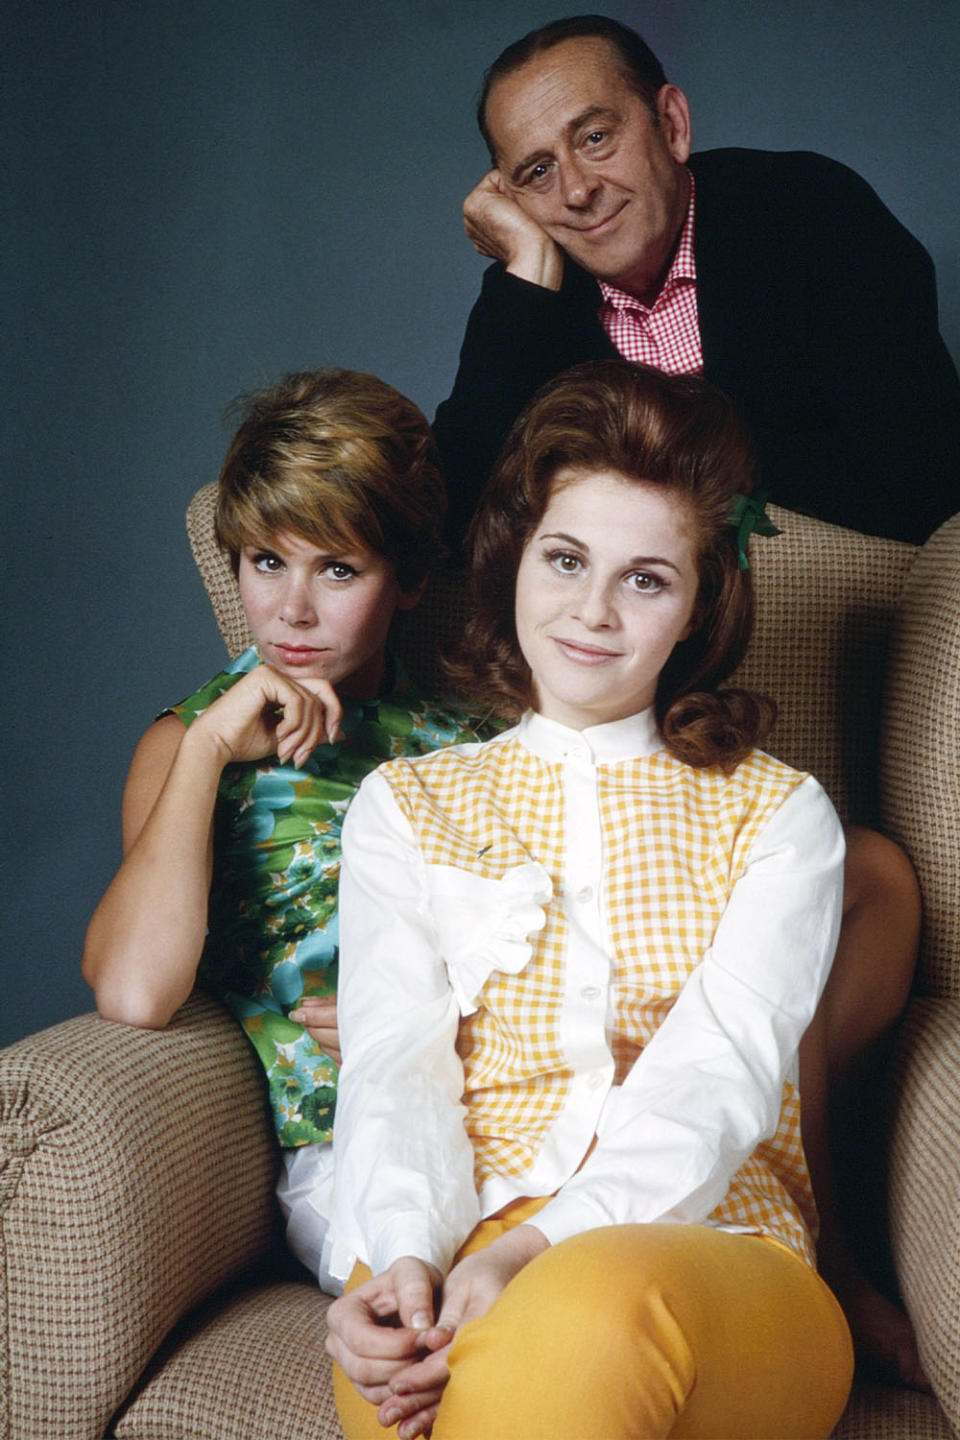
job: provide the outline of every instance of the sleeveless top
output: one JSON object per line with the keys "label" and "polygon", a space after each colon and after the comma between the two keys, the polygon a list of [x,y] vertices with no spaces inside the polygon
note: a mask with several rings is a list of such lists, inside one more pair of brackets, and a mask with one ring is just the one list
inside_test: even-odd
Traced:
{"label": "sleeveless top", "polygon": [[[336,993],[338,948],[338,887],[343,816],[363,777],[387,758],[422,755],[451,743],[474,740],[480,735],[463,711],[422,700],[407,676],[390,660],[384,693],[374,702],[345,701],[340,742],[318,746],[300,770],[276,758],[226,765],[221,776],[214,819],[214,858],[206,943],[198,975],[199,984],[222,999],[246,1031],[266,1071],[272,1112],[280,1145],[287,1147],[331,1140],[338,1067],[301,1026],[286,1017],[305,995],[326,996]],[[186,700],[162,713],[174,713],[187,727],[215,700],[261,662],[256,647],[250,647]]]}

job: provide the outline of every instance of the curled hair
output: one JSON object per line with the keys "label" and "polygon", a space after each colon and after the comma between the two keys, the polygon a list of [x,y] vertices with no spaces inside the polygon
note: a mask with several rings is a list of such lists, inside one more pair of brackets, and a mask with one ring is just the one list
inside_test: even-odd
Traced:
{"label": "curled hair", "polygon": [[707,382],[613,359],[577,365],[543,387],[517,420],[508,437],[471,528],[471,609],[461,645],[448,667],[456,685],[474,701],[513,719],[532,703],[532,678],[517,641],[514,586],[522,554],[544,516],[559,472],[572,472],[573,478],[602,472],[668,491],[689,512],[699,583],[690,636],[677,644],[659,678],[655,702],[656,719],[668,751],[693,766],[718,765],[731,770],[764,736],[775,716],[774,702],[745,691],[720,688],[742,659],[753,629],[754,601],[750,571],[740,569],[735,534],[727,519],[733,496],[754,489],[757,476],[752,448],[727,396]]}
{"label": "curled hair", "polygon": [[392,561],[401,591],[415,590],[442,551],[440,535],[446,500],[430,429],[420,409],[391,386],[372,375],[341,369],[290,373],[276,385],[235,401],[229,413],[238,413],[241,421],[220,471],[215,523],[218,542],[228,553],[235,571],[244,545],[259,545],[281,532],[290,532],[318,546],[352,546],[359,543]]}
{"label": "curled hair", "polygon": [[615,62],[629,88],[643,101],[656,120],[657,116],[656,96],[667,81],[661,62],[638,33],[617,21],[597,14],[584,14],[554,21],[530,32],[507,47],[484,73],[477,105],[477,122],[492,159],[496,163],[496,152],[487,122],[487,106],[493,85],[519,69],[534,57],[569,39],[592,38],[603,40],[612,48]]}

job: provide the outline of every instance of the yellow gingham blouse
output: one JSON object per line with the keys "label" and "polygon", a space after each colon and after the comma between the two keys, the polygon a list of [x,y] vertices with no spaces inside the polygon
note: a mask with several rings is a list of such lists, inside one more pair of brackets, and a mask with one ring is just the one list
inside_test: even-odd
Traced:
{"label": "yellow gingham blouse", "polygon": [[577,732],[533,714],[493,741],[387,763],[362,785],[344,827],[339,1014],[345,1055],[336,1128],[335,1236],[344,1269],[356,1253],[378,1272],[401,1255],[417,1255],[444,1270],[477,1221],[519,1196],[554,1196],[533,1221],[552,1243],[596,1225],[667,1219],[770,1234],[813,1263],[814,1206],[800,1139],[795,1050],[816,1006],[835,947],[841,909],[843,837],[835,812],[816,781],[757,751],[731,774],[686,766],[663,751],[650,711],[639,716]]}

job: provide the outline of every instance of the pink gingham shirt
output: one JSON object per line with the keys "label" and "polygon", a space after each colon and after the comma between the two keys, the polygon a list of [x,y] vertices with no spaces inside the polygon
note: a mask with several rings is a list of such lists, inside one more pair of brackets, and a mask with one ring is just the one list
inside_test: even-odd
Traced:
{"label": "pink gingham shirt", "polygon": [[602,298],[599,316],[608,336],[619,352],[631,362],[646,364],[668,373],[703,374],[703,361],[697,311],[696,271],[693,245],[694,223],[694,183],[691,175],[689,206],[677,250],[660,294],[652,306],[645,305],[633,296],[603,281],[599,282]]}

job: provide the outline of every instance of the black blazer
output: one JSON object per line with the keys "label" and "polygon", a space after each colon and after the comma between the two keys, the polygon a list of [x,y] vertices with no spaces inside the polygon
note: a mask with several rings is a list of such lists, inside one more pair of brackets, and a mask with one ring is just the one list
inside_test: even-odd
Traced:
{"label": "black blazer", "polygon": [[[732,395],[754,439],[765,482],[777,503],[871,533],[919,542],[960,506],[960,381],[938,331],[934,269],[926,252],[854,171],[816,154],[726,149],[695,154],[689,162],[696,184],[695,250],[698,308],[705,376]],[[453,392],[438,409],[434,427],[450,494],[450,537],[460,540],[509,426],[539,386],[574,363],[617,354],[597,317],[599,292],[593,279],[568,259],[561,292],[547,291],[490,266],[469,320]]]}

